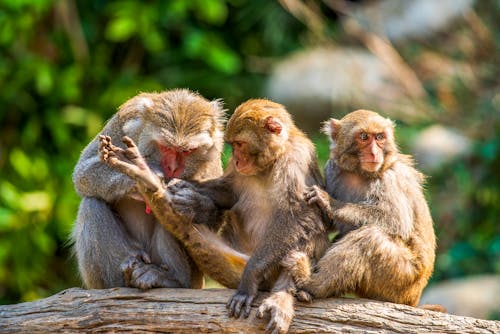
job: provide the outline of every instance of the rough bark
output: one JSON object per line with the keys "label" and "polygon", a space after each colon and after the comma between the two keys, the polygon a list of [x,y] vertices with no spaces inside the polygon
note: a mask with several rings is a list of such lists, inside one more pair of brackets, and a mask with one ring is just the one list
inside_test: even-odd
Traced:
{"label": "rough bark", "polygon": [[[234,291],[226,289],[193,290],[189,289],[158,289],[142,292],[136,289],[120,288],[101,290],[86,290],[78,288],[72,288],[42,300],[12,305],[0,305],[0,333],[55,333],[86,332],[183,333],[189,332],[216,333],[262,333],[267,320],[254,318],[255,309],[249,319],[237,320],[228,318],[225,304]],[[347,332],[353,333],[500,333],[500,322],[444,314],[396,304],[359,299],[348,299],[339,298],[318,300],[311,304],[297,304],[296,315],[289,333]],[[263,296],[255,302],[257,306]]]}

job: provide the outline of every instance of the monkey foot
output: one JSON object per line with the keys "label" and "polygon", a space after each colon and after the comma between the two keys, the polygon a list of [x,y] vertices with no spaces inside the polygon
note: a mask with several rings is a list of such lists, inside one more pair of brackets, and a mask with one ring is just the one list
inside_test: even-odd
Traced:
{"label": "monkey foot", "polygon": [[122,263],[121,268],[126,285],[130,287],[133,287],[145,290],[153,288],[171,288],[180,287],[180,283],[169,273],[168,268],[164,265],[157,265],[151,263],[148,256],[146,260],[141,254],[137,255],[133,255],[128,258]]}
{"label": "monkey foot", "polygon": [[277,334],[282,334],[287,333],[292,321],[294,315],[293,298],[288,292],[281,291],[272,294],[262,302],[257,312],[257,318],[263,318],[265,314],[269,314],[270,319],[266,327],[266,333]]}
{"label": "monkey foot", "polygon": [[123,143],[128,147],[123,149],[114,145],[111,141],[111,137],[102,135],[99,135],[99,151],[100,159],[113,169],[115,169],[137,181],[139,185],[147,190],[155,192],[163,188],[162,182],[158,176],[152,172],[136,146],[132,139],[126,136],[122,138]]}

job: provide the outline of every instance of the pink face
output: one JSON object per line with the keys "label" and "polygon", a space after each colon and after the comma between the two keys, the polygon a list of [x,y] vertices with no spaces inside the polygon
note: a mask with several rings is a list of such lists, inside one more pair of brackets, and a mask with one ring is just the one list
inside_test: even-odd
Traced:
{"label": "pink face", "polygon": [[237,172],[243,175],[251,175],[254,173],[254,169],[251,160],[249,156],[247,143],[242,141],[235,141],[231,143],[233,150],[232,160],[235,168],[236,168]]}
{"label": "pink face", "polygon": [[381,167],[384,161],[384,147],[387,137],[386,132],[372,133],[361,131],[356,134],[355,138],[360,154],[360,158],[361,168],[369,172],[374,172],[378,171]]}
{"label": "pink face", "polygon": [[184,171],[185,167],[185,159],[192,153],[197,149],[183,150],[179,148],[166,146],[159,144],[157,144],[159,150],[161,154],[161,159],[160,163],[164,173],[167,178],[177,178],[181,176]]}

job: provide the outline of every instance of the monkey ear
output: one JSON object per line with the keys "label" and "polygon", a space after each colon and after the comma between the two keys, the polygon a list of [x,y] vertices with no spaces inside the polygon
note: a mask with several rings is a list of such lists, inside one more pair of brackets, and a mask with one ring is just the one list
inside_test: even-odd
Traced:
{"label": "monkey ear", "polygon": [[283,129],[283,125],[276,119],[272,116],[267,116],[264,122],[265,129],[266,128],[271,132],[277,135],[280,135]]}
{"label": "monkey ear", "polygon": [[332,118],[331,119],[323,123],[323,125],[321,129],[321,133],[322,132],[328,136],[331,140],[334,140],[337,136],[339,132],[341,127],[340,120],[339,120]]}

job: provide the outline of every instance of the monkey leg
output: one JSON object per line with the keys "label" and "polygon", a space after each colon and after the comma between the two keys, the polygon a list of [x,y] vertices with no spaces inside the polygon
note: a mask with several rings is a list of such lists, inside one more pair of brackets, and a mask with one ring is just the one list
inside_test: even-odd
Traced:
{"label": "monkey leg", "polygon": [[141,256],[141,250],[136,242],[131,239],[125,230],[123,225],[104,201],[94,198],[84,197],[81,202],[72,236],[75,243],[75,251],[80,272],[86,288],[108,288],[112,287],[125,286],[124,278],[120,267],[123,261],[130,256]]}
{"label": "monkey leg", "polygon": [[203,273],[225,286],[236,289],[240,281],[248,256],[233,249],[219,236],[203,225],[196,225],[173,209],[168,193],[158,176],[151,171],[133,142],[130,138],[124,137],[124,142],[127,146],[126,151],[113,145],[109,137],[102,136],[100,148],[101,159],[111,167],[127,175],[136,181],[138,190],[146,199],[157,219],[167,230],[182,243],[193,260]]}
{"label": "monkey leg", "polygon": [[367,225],[349,233],[332,245],[318,262],[308,281],[304,284],[304,288],[314,296],[320,298],[332,296],[339,296],[349,293],[355,293],[361,297],[416,306],[425,283],[419,280],[419,267],[416,263],[415,258],[401,240],[396,240],[383,232],[378,227],[371,225]]}
{"label": "monkey leg", "polygon": [[155,223],[154,231],[152,237],[150,250],[152,261],[155,263],[161,263],[168,271],[172,277],[176,278],[180,285],[179,287],[188,288],[202,288],[204,284],[203,275],[196,265],[189,256],[182,244],[159,223]]}

